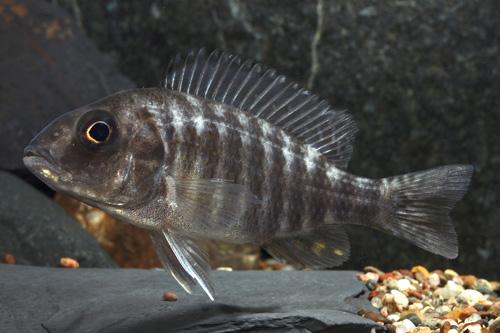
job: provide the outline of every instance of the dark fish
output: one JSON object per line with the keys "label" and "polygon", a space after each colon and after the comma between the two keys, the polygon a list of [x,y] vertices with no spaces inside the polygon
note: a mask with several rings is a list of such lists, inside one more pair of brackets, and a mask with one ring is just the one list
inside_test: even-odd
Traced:
{"label": "dark fish", "polygon": [[198,283],[212,300],[213,290],[208,276],[210,269],[204,253],[196,243],[200,238],[261,245],[274,256],[300,267],[324,268],[339,265],[349,257],[349,241],[342,225],[359,224],[382,230],[409,241],[426,250],[450,258],[456,258],[458,251],[456,233],[449,217],[450,209],[466,193],[473,167],[466,165],[451,165],[420,172],[380,179],[361,178],[346,172],[356,129],[353,119],[348,113],[335,111],[324,101],[271,70],[237,57],[216,51],[207,55],[203,50],[171,61],[164,88],[140,89],[121,92],[65,114],[55,120],[37,135],[25,150],[24,162],[31,171],[51,187],[100,208],[125,221],[150,230],[162,263],[188,292]]}

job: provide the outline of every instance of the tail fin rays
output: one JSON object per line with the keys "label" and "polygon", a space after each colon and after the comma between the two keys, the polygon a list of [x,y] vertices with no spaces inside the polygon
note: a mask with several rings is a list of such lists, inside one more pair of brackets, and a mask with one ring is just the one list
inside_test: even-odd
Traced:
{"label": "tail fin rays", "polygon": [[449,214],[454,206],[466,193],[474,167],[468,165],[451,165],[403,175],[381,179],[382,190],[390,201],[390,207],[387,218],[379,221],[381,228],[398,237],[403,238],[428,251],[452,259],[458,257],[458,245],[457,236]]}

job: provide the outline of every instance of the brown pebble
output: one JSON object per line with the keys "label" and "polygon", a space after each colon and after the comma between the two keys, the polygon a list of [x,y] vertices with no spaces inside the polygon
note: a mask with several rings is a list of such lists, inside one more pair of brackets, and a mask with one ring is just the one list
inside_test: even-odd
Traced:
{"label": "brown pebble", "polygon": [[2,262],[6,264],[15,264],[15,257],[11,254],[5,254],[3,257]]}
{"label": "brown pebble", "polygon": [[416,290],[408,290],[407,292],[408,296],[416,297],[416,298],[420,299],[424,299],[424,295],[420,292]]}
{"label": "brown pebble", "polygon": [[474,275],[463,275],[465,276],[461,276],[461,278],[464,283],[464,287],[468,288],[472,288],[475,286],[477,279]]}
{"label": "brown pebble", "polygon": [[163,295],[163,300],[166,301],[173,302],[178,300],[177,295],[173,292],[172,292],[168,291],[170,292],[165,292]]}
{"label": "brown pebble", "polygon": [[73,269],[75,268],[79,268],[79,262],[74,259],[67,257],[62,257],[60,260],[60,266],[64,268],[69,268]]}
{"label": "brown pebble", "polygon": [[460,311],[459,318],[462,320],[464,320],[472,314],[477,312],[477,308],[476,310],[473,306],[468,306]]}
{"label": "brown pebble", "polygon": [[394,333],[396,332],[396,328],[395,326],[391,324],[389,324],[385,325],[386,328],[388,333]]}
{"label": "brown pebble", "polygon": [[366,318],[376,322],[383,322],[387,320],[379,313],[374,312],[370,311],[366,311],[361,315]]}
{"label": "brown pebble", "polygon": [[399,272],[404,276],[408,277],[413,278],[413,275],[411,271],[407,269],[399,269]]}
{"label": "brown pebble", "polygon": [[489,327],[490,332],[493,333],[500,333],[500,316],[493,321]]}
{"label": "brown pebble", "polygon": [[451,325],[447,320],[446,323],[445,321],[441,327],[439,332],[442,333],[448,333],[449,329],[450,331]]}

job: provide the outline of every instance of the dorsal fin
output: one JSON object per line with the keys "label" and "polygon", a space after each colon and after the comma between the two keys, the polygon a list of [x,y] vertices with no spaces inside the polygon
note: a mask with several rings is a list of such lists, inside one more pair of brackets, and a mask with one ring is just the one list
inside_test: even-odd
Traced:
{"label": "dorsal fin", "polygon": [[357,128],[351,116],[343,111],[335,111],[330,108],[329,104],[273,70],[248,60],[244,61],[236,56],[219,51],[207,52],[202,49],[198,51],[192,51],[184,57],[177,55],[169,64],[164,84],[166,88],[212,100],[232,106],[265,120],[278,127],[299,140],[314,147],[338,168],[346,168],[352,153],[352,145]]}

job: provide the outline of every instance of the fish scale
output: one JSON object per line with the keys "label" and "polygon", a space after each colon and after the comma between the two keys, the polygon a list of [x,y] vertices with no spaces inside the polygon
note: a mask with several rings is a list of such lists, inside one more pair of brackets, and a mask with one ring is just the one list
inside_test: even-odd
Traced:
{"label": "fish scale", "polygon": [[170,64],[163,88],[146,88],[120,92],[62,115],[40,132],[25,149],[24,164],[39,178],[53,188],[99,208],[124,221],[149,230],[161,262],[188,293],[198,284],[210,299],[214,300],[214,289],[210,280],[207,256],[197,242],[208,239],[260,245],[276,258],[298,267],[319,269],[341,265],[350,257],[350,244],[344,225],[357,224],[385,231],[431,252],[452,259],[458,255],[457,237],[449,213],[466,192],[473,170],[470,165],[449,165],[409,174],[379,179],[369,179],[355,176],[346,171],[357,129],[351,115],[344,111],[335,111],[327,103],[275,71],[218,50],[210,53],[200,50],[184,57],[176,56]]}

